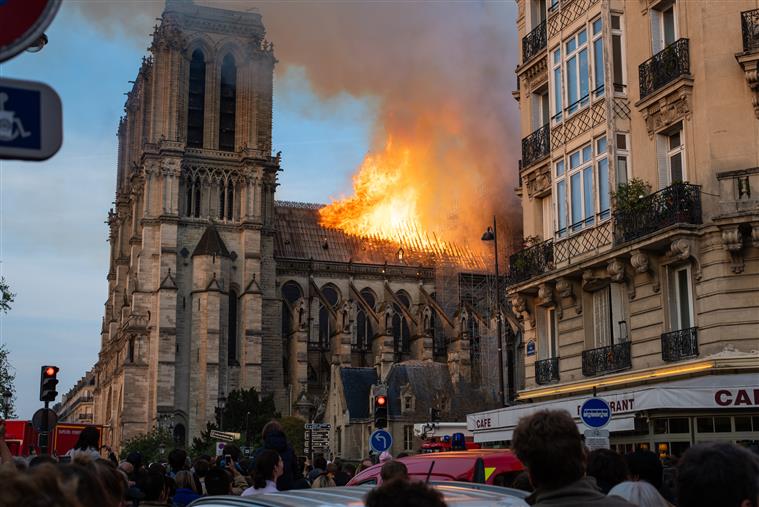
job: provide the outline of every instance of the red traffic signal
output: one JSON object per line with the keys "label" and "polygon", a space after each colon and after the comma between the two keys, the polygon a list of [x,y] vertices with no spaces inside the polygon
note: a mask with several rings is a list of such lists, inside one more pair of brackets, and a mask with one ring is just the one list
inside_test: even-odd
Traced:
{"label": "red traffic signal", "polygon": [[377,396],[375,400],[375,404],[379,406],[384,406],[386,403],[386,397],[381,395],[379,396]]}
{"label": "red traffic signal", "polygon": [[44,376],[47,377],[54,377],[58,370],[58,368],[57,367],[47,366],[49,367],[44,367]]}
{"label": "red traffic signal", "polygon": [[387,427],[388,417],[388,406],[387,399],[385,395],[376,395],[374,398],[374,428],[379,429]]}
{"label": "red traffic signal", "polygon": [[59,369],[57,366],[52,366],[46,365],[41,367],[40,390],[40,401],[50,402],[55,400],[58,394],[56,387],[58,383],[57,376]]}

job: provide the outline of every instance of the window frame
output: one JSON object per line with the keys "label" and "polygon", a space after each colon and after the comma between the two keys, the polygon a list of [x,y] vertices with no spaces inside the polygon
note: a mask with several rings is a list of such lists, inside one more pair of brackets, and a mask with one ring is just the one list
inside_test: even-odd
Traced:
{"label": "window frame", "polygon": [[[609,25],[610,30],[612,70],[611,80],[615,96],[626,96],[627,83],[628,79],[626,65],[624,22],[624,14],[617,12],[611,12],[611,18],[617,17],[619,21],[619,28],[613,28],[613,22]],[[617,66],[614,57],[614,50],[615,46],[614,41],[615,36],[619,38],[619,47],[620,61],[618,61],[622,82],[617,84],[615,77]]]}
{"label": "window frame", "polygon": [[[672,157],[680,154],[681,168],[681,182],[688,182],[687,163],[687,158],[686,133],[684,121],[679,121],[674,125],[658,133],[656,139],[657,162],[659,177],[659,188],[662,189],[670,186],[677,181],[673,178],[672,169]],[[676,148],[671,148],[670,139],[679,131],[680,143]]]}
{"label": "window frame", "polygon": [[[668,272],[669,293],[668,296],[670,301],[669,310],[669,323],[670,331],[679,331],[695,327],[695,302],[693,288],[692,269],[690,264],[669,266]],[[684,273],[686,284],[687,296],[688,316],[689,322],[687,327],[683,325],[681,312],[682,306],[682,297],[679,277],[680,273]]]}
{"label": "window frame", "polygon": [[414,425],[403,425],[404,433],[404,451],[413,450],[413,444],[414,436],[413,431]]}

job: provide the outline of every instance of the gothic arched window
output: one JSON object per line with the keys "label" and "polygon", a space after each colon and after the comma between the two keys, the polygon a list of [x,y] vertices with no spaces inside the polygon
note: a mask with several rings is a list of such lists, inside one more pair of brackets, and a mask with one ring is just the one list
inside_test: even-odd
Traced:
{"label": "gothic arched window", "polygon": [[219,133],[219,150],[226,151],[235,151],[235,121],[236,99],[236,66],[234,58],[230,53],[224,57],[221,69],[220,96]]}
{"label": "gothic arched window", "polygon": [[230,290],[228,297],[228,364],[237,364],[237,316],[238,310],[237,306],[238,302],[237,294],[234,290]]}
{"label": "gothic arched window", "polygon": [[198,49],[193,52],[190,64],[188,100],[187,125],[187,146],[192,147],[202,148],[203,144],[204,111],[205,91],[205,67],[204,56],[201,50]]}
{"label": "gothic arched window", "polygon": [[478,319],[473,315],[471,315],[467,322],[467,330],[469,335],[470,345],[470,354],[471,368],[472,382],[479,383],[482,377],[481,373],[481,346],[480,327]]}
{"label": "gothic arched window", "polygon": [[302,297],[302,291],[299,284],[293,281],[288,281],[283,285],[281,290],[282,298],[282,335],[285,339],[290,335],[293,330],[292,322],[295,317],[293,313],[293,306],[298,299]]}
{"label": "gothic arched window", "polygon": [[[374,331],[371,319],[364,309],[362,305],[358,305],[356,321],[356,333],[353,345],[354,349],[361,352],[369,350],[374,335]],[[373,291],[367,288],[361,290],[360,294],[362,298],[370,308],[375,308],[376,304],[376,299]]]}
{"label": "gothic arched window", "polygon": [[192,184],[193,192],[193,211],[192,216],[199,219],[201,212],[201,185],[199,179],[195,179]]}
{"label": "gothic arched window", "polygon": [[[330,346],[330,339],[335,330],[332,322],[330,313],[328,309],[320,299],[319,304],[319,322],[318,345],[319,349],[324,350],[329,350]],[[326,285],[321,290],[328,304],[334,309],[337,305],[340,299],[339,293],[335,287],[331,285]]]}
{"label": "gothic arched window", "polygon": [[[394,349],[397,362],[403,359],[402,355],[410,352],[410,331],[407,318],[400,307],[394,303],[394,313],[392,322]],[[396,293],[396,297],[407,311],[410,307],[410,298],[405,292],[400,291]]]}

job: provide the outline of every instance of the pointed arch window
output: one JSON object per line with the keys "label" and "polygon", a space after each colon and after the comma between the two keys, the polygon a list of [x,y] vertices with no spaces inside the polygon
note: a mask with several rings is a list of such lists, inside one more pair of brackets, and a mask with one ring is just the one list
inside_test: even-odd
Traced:
{"label": "pointed arch window", "polygon": [[294,329],[293,322],[296,317],[293,306],[295,305],[296,301],[302,297],[302,291],[300,285],[293,281],[287,281],[282,287],[282,335],[284,339],[287,339]]}
{"label": "pointed arch window", "polygon": [[235,147],[235,120],[236,98],[236,66],[234,58],[230,53],[224,57],[221,69],[220,104],[219,127],[219,150],[224,151],[234,151]]}
{"label": "pointed arch window", "polygon": [[[365,352],[370,350],[372,340],[374,335],[374,331],[371,318],[360,304],[357,311],[356,326],[356,334],[354,338],[353,349],[358,352]],[[376,304],[376,299],[372,290],[366,288],[361,290],[360,294],[362,298],[371,308],[375,308]]]}
{"label": "pointed arch window", "polygon": [[200,181],[196,178],[193,182],[193,211],[192,216],[199,219],[201,212],[201,188]]}
{"label": "pointed arch window", "polygon": [[480,383],[482,379],[481,350],[481,344],[480,327],[479,322],[476,316],[471,315],[467,322],[467,330],[469,335],[470,345],[471,378],[473,383]]}
{"label": "pointed arch window", "polygon": [[[320,350],[330,350],[330,340],[335,331],[329,310],[320,299],[319,304],[319,323],[318,342],[314,344]],[[321,290],[327,302],[332,308],[336,308],[340,298],[340,296],[336,288],[330,285],[326,285]]]}
{"label": "pointed arch window", "polygon": [[234,365],[238,364],[237,359],[237,308],[238,300],[236,292],[230,289],[228,297],[228,348],[228,364]]}
{"label": "pointed arch window", "polygon": [[188,176],[185,180],[185,187],[184,208],[185,216],[198,218],[200,217],[201,195],[201,183],[199,178]]}
{"label": "pointed arch window", "polygon": [[224,180],[219,183],[219,220],[233,220],[234,200],[234,183],[230,180]]}
{"label": "pointed arch window", "polygon": [[189,82],[187,124],[187,146],[191,147],[202,148],[203,144],[204,111],[205,91],[205,64],[203,52],[197,48],[192,54],[190,65]]}
{"label": "pointed arch window", "polygon": [[[398,305],[394,303],[394,313],[392,322],[394,350],[396,362],[403,360],[406,354],[410,353],[410,331],[408,321],[402,310]],[[405,292],[399,291],[396,295],[397,298],[407,311],[410,307],[410,299]]]}

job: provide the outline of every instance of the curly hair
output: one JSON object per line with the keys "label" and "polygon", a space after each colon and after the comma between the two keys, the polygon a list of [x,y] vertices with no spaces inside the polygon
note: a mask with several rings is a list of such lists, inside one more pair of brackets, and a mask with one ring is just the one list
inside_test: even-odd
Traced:
{"label": "curly hair", "polygon": [[527,468],[536,489],[554,490],[572,483],[582,478],[585,472],[585,457],[583,443],[576,424],[568,412],[561,410],[541,410],[529,416],[521,418],[512,436],[512,449]]}

